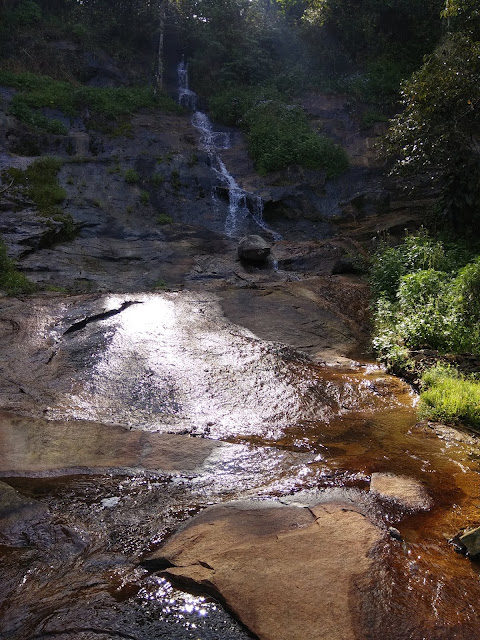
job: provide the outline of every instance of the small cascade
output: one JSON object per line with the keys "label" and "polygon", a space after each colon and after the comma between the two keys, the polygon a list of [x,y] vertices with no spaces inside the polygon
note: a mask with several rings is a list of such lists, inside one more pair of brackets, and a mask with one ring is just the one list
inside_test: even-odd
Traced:
{"label": "small cascade", "polygon": [[217,192],[218,188],[227,190],[229,202],[227,217],[225,221],[225,232],[228,237],[235,238],[248,232],[249,219],[253,219],[257,226],[267,233],[276,241],[280,240],[281,236],[267,225],[263,219],[263,202],[261,198],[245,191],[237,183],[234,178],[229,172],[218,152],[230,148],[230,133],[214,131],[211,121],[205,113],[197,110],[197,94],[189,89],[188,78],[188,66],[182,58],[177,68],[178,74],[179,104],[185,108],[194,111],[192,118],[192,124],[200,132],[200,146],[210,157],[211,165],[218,177],[218,184],[213,190],[212,196],[214,203],[219,204]]}
{"label": "small cascade", "polygon": [[260,196],[256,196],[255,199],[253,214],[253,218],[258,226],[267,232],[272,235],[274,241],[278,241],[282,239],[281,234],[272,230],[263,219],[263,211],[264,207],[262,198]]}
{"label": "small cascade", "polygon": [[188,110],[196,111],[197,105],[197,94],[189,89],[188,74],[188,66],[183,59],[177,66],[178,84],[178,90],[179,94],[178,101],[181,106]]}
{"label": "small cascade", "polygon": [[202,149],[211,155],[215,155],[220,150],[225,150],[230,148],[230,137],[229,133],[223,132],[215,132],[209,119],[205,113],[196,110],[192,118],[192,124],[200,133],[200,144]]}

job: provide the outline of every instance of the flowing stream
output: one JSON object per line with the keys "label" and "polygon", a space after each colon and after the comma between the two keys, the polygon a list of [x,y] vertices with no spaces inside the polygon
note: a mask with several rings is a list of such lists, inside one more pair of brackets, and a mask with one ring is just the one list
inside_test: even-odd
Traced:
{"label": "flowing stream", "polygon": [[[370,638],[480,638],[480,622],[475,612],[480,586],[476,564],[454,553],[446,539],[477,517],[479,456],[476,443],[439,436],[416,426],[415,397],[407,386],[372,365],[355,365],[349,370],[329,369],[282,345],[266,342],[226,319],[214,295],[182,292],[131,296],[118,295],[45,307],[12,359],[12,377],[31,343],[34,354],[47,348],[35,371],[22,370],[25,391],[34,377],[38,396],[51,398],[47,406],[38,405],[38,419],[0,415],[0,474],[16,492],[20,521],[11,518],[2,524],[0,613],[4,639],[51,638],[104,638],[232,640],[250,637],[212,601],[175,590],[167,581],[141,567],[142,556],[154,549],[185,520],[205,506],[238,498],[273,499],[315,493],[319,500],[334,498],[363,504],[379,527],[399,527],[405,543],[385,539],[376,567],[378,592],[373,593]],[[411,511],[367,491],[373,473],[387,472],[421,481],[429,497],[424,507]]]}
{"label": "flowing stream", "polygon": [[228,237],[237,238],[249,231],[250,225],[251,218],[257,231],[262,230],[275,241],[281,240],[281,236],[267,225],[263,218],[263,202],[261,198],[242,189],[237,183],[226,167],[219,152],[230,148],[230,133],[214,131],[211,121],[205,113],[197,110],[197,95],[189,88],[188,73],[188,66],[183,59],[177,67],[179,104],[185,108],[194,111],[192,118],[192,124],[200,132],[200,146],[209,156],[212,168],[216,172],[218,185],[213,188],[212,196],[214,203],[219,204],[217,189],[227,189],[229,199],[228,212],[225,222],[225,233]]}

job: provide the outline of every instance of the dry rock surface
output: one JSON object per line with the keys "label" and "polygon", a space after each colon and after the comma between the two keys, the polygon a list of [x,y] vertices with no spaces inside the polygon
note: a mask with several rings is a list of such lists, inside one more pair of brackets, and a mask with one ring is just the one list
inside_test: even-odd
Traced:
{"label": "dry rock surface", "polygon": [[192,520],[162,548],[147,559],[147,566],[164,568],[163,575],[182,585],[198,587],[219,597],[251,631],[263,640],[304,640],[309,637],[318,640],[348,640],[358,637],[356,628],[362,597],[358,585],[366,583],[373,564],[372,556],[375,546],[382,538],[382,532],[353,507],[332,503],[309,508],[276,505],[271,503],[239,502],[209,508]]}

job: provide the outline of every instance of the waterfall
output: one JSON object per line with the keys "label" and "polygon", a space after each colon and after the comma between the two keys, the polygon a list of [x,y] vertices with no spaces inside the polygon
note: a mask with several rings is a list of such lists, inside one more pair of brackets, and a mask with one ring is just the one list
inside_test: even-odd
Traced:
{"label": "waterfall", "polygon": [[261,198],[242,189],[237,183],[224,164],[219,152],[230,148],[230,135],[225,132],[214,131],[211,121],[205,113],[197,110],[197,94],[189,89],[188,74],[188,64],[182,59],[177,68],[178,80],[179,104],[185,108],[194,112],[192,118],[192,125],[200,132],[200,147],[209,155],[212,168],[217,175],[218,183],[213,190],[212,197],[215,203],[219,202],[217,193],[218,189],[225,189],[228,193],[229,206],[225,224],[225,232],[228,237],[235,238],[243,234],[248,227],[249,219],[253,220],[256,225],[273,237],[277,242],[282,237],[270,228],[263,219],[263,202]]}
{"label": "waterfall", "polygon": [[179,92],[178,100],[179,104],[187,110],[196,111],[197,103],[197,97],[196,93],[190,90],[188,84],[188,66],[182,58],[182,60],[177,67],[178,81],[178,94]]}

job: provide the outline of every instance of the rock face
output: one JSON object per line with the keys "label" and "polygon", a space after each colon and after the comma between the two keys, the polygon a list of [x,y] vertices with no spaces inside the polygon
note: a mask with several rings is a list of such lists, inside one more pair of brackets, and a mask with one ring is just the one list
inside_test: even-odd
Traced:
{"label": "rock face", "polygon": [[421,483],[411,478],[388,473],[373,473],[371,478],[370,491],[375,493],[381,497],[395,502],[404,508],[415,511],[424,510],[428,510],[431,506],[431,500]]}
{"label": "rock face", "polygon": [[32,541],[32,533],[40,526],[45,524],[47,513],[47,508],[34,500],[21,496],[16,490],[3,482],[0,482],[0,544],[7,546],[16,547],[26,546]]}
{"label": "rock face", "polygon": [[265,241],[261,236],[255,235],[249,235],[244,237],[239,241],[238,248],[238,255],[240,259],[250,262],[253,262],[257,263],[264,262],[271,252],[271,248],[268,242]]}
{"label": "rock face", "polygon": [[380,531],[350,505],[326,504],[310,508],[280,506],[274,503],[237,502],[207,509],[194,519],[162,548],[147,559],[147,566],[165,569],[162,574],[177,583],[202,589],[219,597],[253,633],[263,640],[348,640],[358,637],[356,630],[360,593],[356,588],[360,582],[366,584],[372,563],[370,554],[381,537]]}

